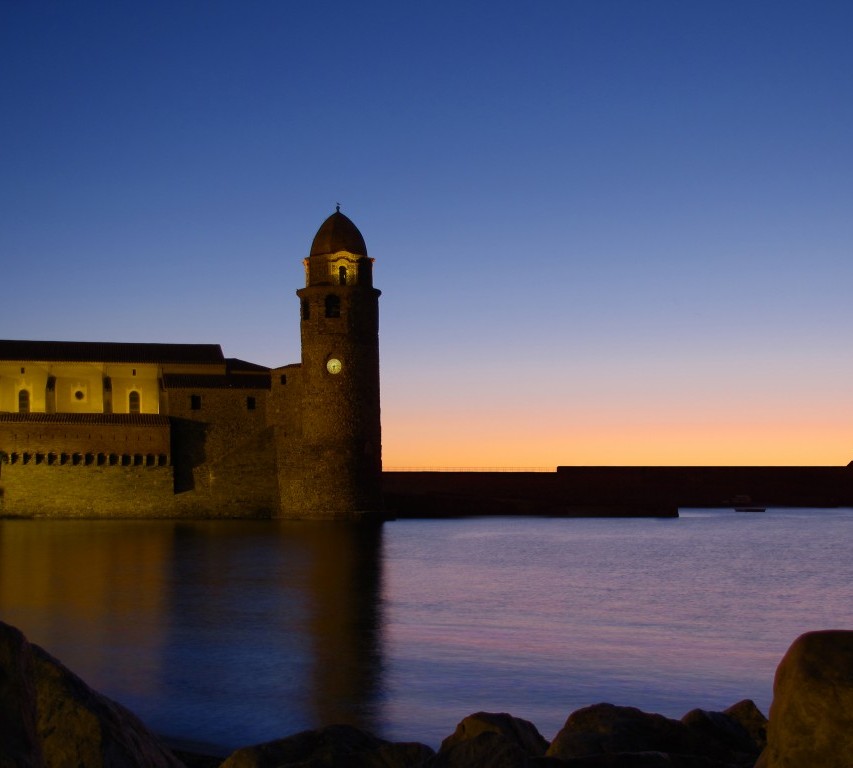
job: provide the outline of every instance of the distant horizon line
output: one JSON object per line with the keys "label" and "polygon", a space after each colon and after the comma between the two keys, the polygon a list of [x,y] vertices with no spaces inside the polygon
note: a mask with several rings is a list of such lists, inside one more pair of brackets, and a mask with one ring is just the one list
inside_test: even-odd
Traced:
{"label": "distant horizon line", "polygon": [[541,473],[556,472],[561,468],[601,468],[624,469],[656,469],[677,468],[681,469],[734,468],[752,469],[759,468],[777,469],[782,468],[853,468],[853,461],[846,464],[569,464],[545,466],[445,466],[423,465],[391,465],[382,467],[382,472],[532,472]]}

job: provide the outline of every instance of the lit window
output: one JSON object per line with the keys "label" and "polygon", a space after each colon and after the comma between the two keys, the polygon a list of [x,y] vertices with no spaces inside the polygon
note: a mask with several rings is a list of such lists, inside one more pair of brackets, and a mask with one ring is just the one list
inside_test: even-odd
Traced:
{"label": "lit window", "polygon": [[25,390],[20,390],[18,398],[18,413],[30,413],[30,395],[29,391]]}
{"label": "lit window", "polygon": [[340,318],[340,298],[334,295],[328,295],[325,300],[325,316],[328,318]]}
{"label": "lit window", "polygon": [[128,409],[129,414],[140,414],[140,393],[137,391],[131,391],[129,394]]}

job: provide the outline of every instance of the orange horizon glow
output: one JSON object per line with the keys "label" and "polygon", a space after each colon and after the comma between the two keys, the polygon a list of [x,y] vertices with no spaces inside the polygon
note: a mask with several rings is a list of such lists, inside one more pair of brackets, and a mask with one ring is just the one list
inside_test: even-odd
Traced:
{"label": "orange horizon glow", "polygon": [[387,418],[383,420],[383,463],[384,467],[441,468],[468,467],[551,468],[562,465],[587,466],[843,466],[853,460],[853,420],[837,423],[702,423],[687,420],[656,424],[571,422],[555,418],[550,427],[516,420],[472,416],[459,424],[437,419]]}

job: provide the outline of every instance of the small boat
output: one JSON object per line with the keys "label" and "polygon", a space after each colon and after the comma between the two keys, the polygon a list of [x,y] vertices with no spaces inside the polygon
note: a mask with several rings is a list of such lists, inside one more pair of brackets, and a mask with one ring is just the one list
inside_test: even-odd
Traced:
{"label": "small boat", "polygon": [[740,512],[766,512],[766,507],[754,505],[753,506],[751,497],[747,495],[737,495],[732,498],[731,502],[735,511]]}

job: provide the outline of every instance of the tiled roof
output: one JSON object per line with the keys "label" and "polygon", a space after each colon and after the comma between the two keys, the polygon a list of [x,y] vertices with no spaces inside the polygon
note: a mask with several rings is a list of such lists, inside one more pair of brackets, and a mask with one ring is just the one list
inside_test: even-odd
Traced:
{"label": "tiled roof", "polygon": [[0,423],[66,424],[130,426],[169,426],[169,420],[167,416],[156,414],[119,414],[85,413],[80,414],[64,413],[30,413],[26,414],[16,413],[0,413]]}
{"label": "tiled roof", "polygon": [[174,389],[271,389],[270,374],[266,374],[245,374],[223,375],[168,374],[163,377],[164,385],[167,390]]}
{"label": "tiled roof", "polygon": [[220,345],[213,344],[180,344],[46,341],[11,340],[0,340],[0,360],[30,361],[133,363],[222,363],[224,359]]}

